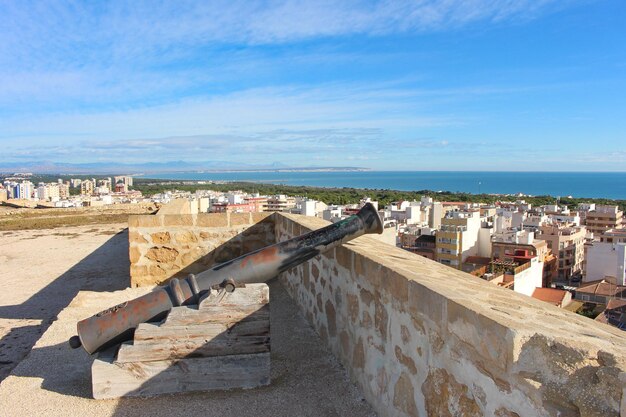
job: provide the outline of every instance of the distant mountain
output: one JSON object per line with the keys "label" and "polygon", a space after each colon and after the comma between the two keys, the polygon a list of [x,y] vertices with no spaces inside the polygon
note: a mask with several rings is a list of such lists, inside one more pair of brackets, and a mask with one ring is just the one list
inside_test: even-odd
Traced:
{"label": "distant mountain", "polygon": [[135,174],[140,173],[144,174],[172,172],[205,171],[258,171],[290,170],[299,171],[324,170],[362,170],[366,168],[352,167],[292,167],[280,162],[275,162],[265,165],[257,165],[228,161],[204,161],[196,162],[178,161],[138,163],[134,164],[111,162],[75,163],[64,163],[42,160],[44,161],[35,161],[13,162],[9,163],[0,161],[0,172],[14,173],[19,172],[28,172],[52,174],[101,174],[120,173]]}

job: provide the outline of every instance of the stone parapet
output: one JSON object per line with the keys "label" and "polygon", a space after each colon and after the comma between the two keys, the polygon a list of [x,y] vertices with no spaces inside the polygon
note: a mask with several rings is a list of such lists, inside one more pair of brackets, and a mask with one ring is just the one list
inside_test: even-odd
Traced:
{"label": "stone parapet", "polygon": [[[625,406],[626,339],[621,331],[539,301],[493,285],[467,274],[391,246],[381,247],[381,243],[368,236],[364,236],[281,274],[281,279],[323,341],[342,362],[367,399],[381,416],[618,416]],[[329,224],[321,219],[277,213],[274,220],[276,241],[281,241]]]}
{"label": "stone parapet", "polygon": [[274,225],[270,213],[175,214],[164,214],[160,211],[157,215],[129,215],[129,254],[131,265],[131,287],[160,284],[172,277],[183,277],[189,274],[204,271],[212,266],[265,246],[274,242]]}

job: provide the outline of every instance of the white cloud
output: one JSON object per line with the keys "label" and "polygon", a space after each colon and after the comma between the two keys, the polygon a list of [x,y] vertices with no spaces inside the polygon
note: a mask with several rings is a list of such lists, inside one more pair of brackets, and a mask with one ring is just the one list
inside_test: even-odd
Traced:
{"label": "white cloud", "polygon": [[3,2],[0,6],[0,30],[3,40],[0,44],[0,63],[17,65],[21,67],[35,67],[39,65],[73,66],[80,62],[105,64],[111,62],[163,60],[163,55],[175,59],[186,55],[188,49],[215,44],[266,44],[290,42],[316,38],[361,34],[374,36],[395,33],[455,29],[474,22],[498,22],[519,19],[529,19],[558,7],[563,7],[572,1],[540,0],[461,0],[325,1],[214,1],[206,2],[145,0],[128,2],[118,1],[102,3],[78,2]]}

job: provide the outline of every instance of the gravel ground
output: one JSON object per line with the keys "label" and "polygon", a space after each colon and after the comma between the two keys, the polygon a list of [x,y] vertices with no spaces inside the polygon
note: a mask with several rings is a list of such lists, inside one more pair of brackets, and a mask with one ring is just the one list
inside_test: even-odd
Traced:
{"label": "gravel ground", "polygon": [[[119,225],[100,228],[100,232],[93,231],[94,227],[64,228],[65,236],[54,235],[59,230],[20,232],[2,236],[0,247],[0,262],[9,267],[0,269],[0,281],[5,289],[0,305],[0,323],[3,334],[1,351],[22,352],[11,357],[19,360],[20,355],[28,354],[0,385],[0,416],[173,416],[375,416],[374,412],[348,378],[346,372],[332,355],[324,348],[316,334],[306,322],[279,282],[270,282],[272,360],[271,385],[257,389],[221,391],[114,400],[95,400],[91,399],[90,370],[92,358],[81,349],[71,351],[66,340],[75,333],[76,321],[141,293],[147,289],[128,289],[112,292],[102,292],[123,288],[128,281],[127,237]],[[91,291],[79,292],[83,288]]]}

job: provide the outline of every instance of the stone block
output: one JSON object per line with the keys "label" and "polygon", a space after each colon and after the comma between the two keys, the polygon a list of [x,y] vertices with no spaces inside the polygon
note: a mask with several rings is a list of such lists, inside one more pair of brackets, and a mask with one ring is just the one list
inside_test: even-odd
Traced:
{"label": "stone block", "polygon": [[208,214],[205,213],[197,215],[196,224],[199,227],[228,227],[228,219],[226,213],[214,213]]}
{"label": "stone block", "polygon": [[348,315],[351,322],[357,325],[360,311],[359,306],[359,300],[357,296],[353,294],[347,294],[347,299]]}
{"label": "stone block", "polygon": [[331,338],[335,337],[337,333],[336,312],[334,306],[330,300],[327,300],[325,304],[325,310],[326,318],[328,329],[328,333]]}
{"label": "stone block", "polygon": [[394,349],[395,355],[398,362],[405,366],[410,372],[410,373],[414,375],[417,374],[417,369],[415,363],[412,358],[404,354],[402,350],[399,345],[398,347],[397,344]]}
{"label": "stone block", "polygon": [[381,301],[380,294],[377,292],[374,298],[375,313],[374,314],[374,323],[375,327],[379,333],[383,341],[387,341],[388,331],[388,324],[389,318],[387,308]]}
{"label": "stone block", "polygon": [[353,271],[353,254],[352,250],[350,250],[342,246],[340,246],[335,249],[335,257],[337,262],[342,266],[350,271]]}
{"label": "stone block", "polygon": [[156,215],[129,215],[129,228],[154,227],[158,227],[162,226],[162,216]]}
{"label": "stone block", "polygon": [[166,231],[164,232],[159,232],[153,233],[150,235],[153,243],[158,245],[170,243],[171,239],[170,233]]}
{"label": "stone block", "polygon": [[247,225],[251,224],[251,218],[250,213],[229,213],[229,225],[230,227],[234,227],[243,225]]}
{"label": "stone block", "polygon": [[383,288],[386,288],[392,297],[399,302],[399,306],[402,310],[408,301],[409,295],[408,287],[409,279],[405,275],[388,268],[381,268],[381,279],[383,284]]}
{"label": "stone block", "polygon": [[157,264],[158,265],[150,265],[149,270],[150,275],[151,275],[155,277],[162,277],[166,275],[166,272],[164,268]]}
{"label": "stone block", "polygon": [[362,338],[359,338],[354,347],[352,358],[352,369],[363,369],[365,366],[365,352]]}
{"label": "stone block", "polygon": [[139,232],[135,230],[131,230],[133,231],[129,231],[129,243],[132,244],[141,244],[148,243],[148,242],[144,236]]}
{"label": "stone block", "polygon": [[265,221],[272,223],[273,223],[274,217],[270,217],[274,214],[270,212],[254,212],[252,213],[251,214],[251,219],[252,223],[256,223],[260,222]]}
{"label": "stone block", "polygon": [[[415,402],[413,385],[409,376],[403,372],[398,379],[394,387],[393,405],[397,409],[409,416],[418,416],[418,410]],[[443,414],[428,414],[434,416],[440,416]]]}
{"label": "stone block", "polygon": [[195,226],[195,216],[190,214],[168,214],[166,215],[162,215],[163,221],[163,225],[167,227],[178,226]]}
{"label": "stone block", "polygon": [[339,339],[341,348],[341,353],[343,358],[348,362],[350,361],[350,356],[352,352],[352,349],[350,337],[346,330],[342,330],[339,335]]}
{"label": "stone block", "polygon": [[430,368],[428,376],[422,386],[421,390],[424,396],[427,414],[431,416],[453,417],[454,416],[464,417],[483,416],[484,414],[480,407],[469,391],[467,386],[458,382],[455,378],[444,369],[434,368]]}
{"label": "stone block", "polygon": [[446,328],[448,319],[446,310],[447,304],[447,299],[443,296],[433,291],[433,290],[418,282],[413,280],[408,280],[408,312],[413,317],[424,317],[438,326],[442,329]]}
{"label": "stone block", "polygon": [[[514,335],[511,329],[497,322],[482,312],[471,309],[457,301],[448,299],[446,304],[447,314],[447,334],[459,339],[466,348],[462,351],[468,354],[475,354],[498,369],[504,372],[509,368],[513,360]],[[468,346],[473,347],[473,353],[469,350]]]}
{"label": "stone block", "polygon": [[179,251],[173,248],[167,247],[151,247],[146,254],[146,258],[156,262],[162,262],[166,263],[175,261],[178,256]]}
{"label": "stone block", "polygon": [[375,260],[363,255],[358,255],[358,253],[355,257],[355,269],[354,269],[358,276],[364,277],[367,282],[374,288],[379,288],[383,285],[381,273],[381,264]]}
{"label": "stone block", "polygon": [[144,265],[131,265],[130,272],[132,278],[135,279],[143,276],[148,275],[148,266]]}
{"label": "stone block", "polygon": [[177,232],[175,236],[176,242],[181,244],[196,243],[198,240],[197,236],[191,231],[189,230],[184,230],[186,231]]}
{"label": "stone block", "polygon": [[129,259],[132,265],[138,262],[141,257],[141,252],[137,246],[133,245],[129,247]]}

